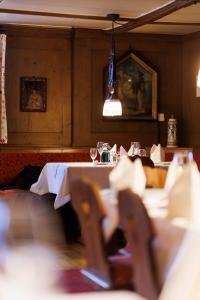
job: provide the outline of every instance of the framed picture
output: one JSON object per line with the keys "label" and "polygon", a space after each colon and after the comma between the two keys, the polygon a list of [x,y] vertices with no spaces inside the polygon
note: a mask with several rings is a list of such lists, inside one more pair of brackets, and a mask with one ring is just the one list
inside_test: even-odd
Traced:
{"label": "framed picture", "polygon": [[121,60],[117,62],[116,72],[117,78],[117,85],[118,89],[117,92],[118,96],[122,103],[122,116],[113,118],[128,120],[132,119],[135,120],[153,120],[157,119],[157,72],[154,70],[138,57],[135,54],[131,53]]}
{"label": "framed picture", "polygon": [[47,79],[43,77],[21,77],[20,80],[20,111],[25,112],[44,112],[46,111],[47,103]]}

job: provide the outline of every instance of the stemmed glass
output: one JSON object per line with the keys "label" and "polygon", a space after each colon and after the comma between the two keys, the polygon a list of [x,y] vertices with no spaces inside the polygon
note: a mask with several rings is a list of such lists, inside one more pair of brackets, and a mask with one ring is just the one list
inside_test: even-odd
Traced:
{"label": "stemmed glass", "polygon": [[99,153],[100,157],[100,164],[102,161],[102,156],[103,150],[104,142],[98,142],[97,145],[97,149]]}
{"label": "stemmed glass", "polygon": [[94,162],[97,156],[97,148],[90,148],[90,156],[93,162],[94,165]]}
{"label": "stemmed glass", "polygon": [[183,152],[185,151],[181,152],[177,152],[175,153],[173,158],[173,162],[177,164],[178,166],[183,167],[185,164],[192,163],[193,159],[193,155],[191,151],[187,152],[188,151]]}
{"label": "stemmed glass", "polygon": [[139,150],[141,147],[139,142],[131,142],[131,144],[133,151],[132,156],[136,155],[140,154],[139,153],[138,154]]}
{"label": "stemmed glass", "polygon": [[146,155],[146,150],[144,149],[139,149],[138,151],[138,155],[142,157],[145,157]]}

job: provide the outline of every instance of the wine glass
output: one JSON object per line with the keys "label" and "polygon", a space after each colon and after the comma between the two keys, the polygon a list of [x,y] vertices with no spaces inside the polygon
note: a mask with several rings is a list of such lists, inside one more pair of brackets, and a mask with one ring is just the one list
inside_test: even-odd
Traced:
{"label": "wine glass", "polygon": [[140,154],[139,153],[138,154],[139,150],[141,147],[139,142],[131,142],[131,146],[133,151],[132,154],[132,156],[136,155]]}
{"label": "wine glass", "polygon": [[181,152],[177,152],[174,154],[173,161],[174,162],[179,166],[182,167],[186,164],[191,163],[193,160],[193,154],[190,150],[189,152],[187,151],[183,151]]}
{"label": "wine glass", "polygon": [[102,156],[103,150],[104,142],[98,142],[97,145],[97,149],[99,153],[100,157],[100,164],[102,161]]}
{"label": "wine glass", "polygon": [[94,165],[94,162],[97,156],[97,148],[90,148],[90,156],[93,162]]}
{"label": "wine glass", "polygon": [[139,149],[138,151],[138,155],[142,157],[145,157],[146,155],[146,150],[144,149]]}

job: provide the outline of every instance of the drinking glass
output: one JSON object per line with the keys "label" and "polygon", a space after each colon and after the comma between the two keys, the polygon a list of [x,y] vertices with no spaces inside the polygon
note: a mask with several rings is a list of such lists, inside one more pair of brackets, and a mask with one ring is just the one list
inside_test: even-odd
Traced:
{"label": "drinking glass", "polygon": [[114,164],[117,163],[117,156],[116,152],[112,151],[110,151],[110,162]]}
{"label": "drinking glass", "polygon": [[102,156],[103,150],[104,142],[98,142],[97,145],[97,149],[99,153],[100,157],[100,164],[102,161]]}
{"label": "drinking glass", "polygon": [[140,147],[141,149],[140,143],[138,142],[131,142],[132,150],[133,150],[132,155],[132,156],[137,155],[139,155],[139,152],[138,154]]}
{"label": "drinking glass", "polygon": [[93,162],[94,165],[94,162],[97,156],[97,148],[90,148],[90,156]]}
{"label": "drinking glass", "polygon": [[182,167],[186,164],[191,163],[193,160],[193,154],[190,150],[189,152],[187,151],[183,151],[181,152],[177,152],[174,154],[173,161],[174,162],[179,166]]}
{"label": "drinking glass", "polygon": [[144,149],[139,149],[138,151],[138,155],[142,157],[143,155],[143,157],[146,156],[146,150]]}

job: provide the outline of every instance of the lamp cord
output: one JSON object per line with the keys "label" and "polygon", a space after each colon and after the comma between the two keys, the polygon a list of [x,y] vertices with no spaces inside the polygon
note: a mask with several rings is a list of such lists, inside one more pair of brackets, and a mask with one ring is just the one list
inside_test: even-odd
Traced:
{"label": "lamp cord", "polygon": [[115,49],[114,28],[114,20],[112,20],[112,24],[111,39],[111,48],[109,60],[108,83],[108,89],[109,93],[114,93],[114,92],[116,88],[116,60]]}
{"label": "lamp cord", "polygon": [[116,80],[116,60],[115,45],[115,39],[114,24],[114,19],[112,22],[112,38],[111,36],[112,40],[112,62],[113,66],[112,79],[112,87],[115,88]]}
{"label": "lamp cord", "polygon": [[114,21],[112,21],[112,27],[111,40],[112,49],[114,49],[114,45],[115,47],[114,42]]}

